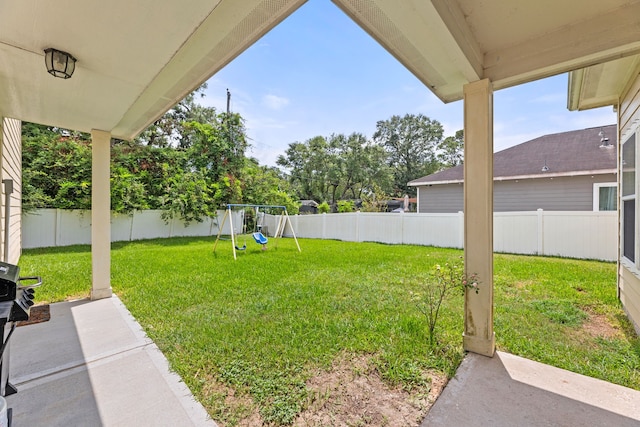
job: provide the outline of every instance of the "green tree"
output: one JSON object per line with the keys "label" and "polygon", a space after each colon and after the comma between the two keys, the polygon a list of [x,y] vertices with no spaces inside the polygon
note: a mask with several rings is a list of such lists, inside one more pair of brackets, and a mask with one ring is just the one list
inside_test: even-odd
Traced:
{"label": "green tree", "polygon": [[177,216],[187,224],[193,221],[201,222],[204,217],[211,216],[216,210],[219,204],[216,200],[219,195],[219,189],[217,185],[211,185],[200,171],[197,170],[193,171],[182,171],[173,175],[168,178],[166,194],[161,198],[163,206],[162,218],[166,221]]}
{"label": "green tree", "polygon": [[383,189],[374,183],[371,190],[362,196],[362,212],[385,212],[387,208],[387,201],[391,198],[382,190]]}
{"label": "green tree", "polygon": [[23,210],[27,211],[39,208],[88,209],[91,205],[91,150],[90,145],[85,139],[78,139],[78,135],[72,136],[48,127],[32,124],[26,124],[22,145],[23,163]]}
{"label": "green tree", "polygon": [[277,168],[259,165],[258,161],[253,158],[247,158],[246,162],[242,175],[242,185],[243,203],[251,204],[270,205],[285,206],[289,214],[298,214],[300,205],[293,195],[294,194],[290,184]]}
{"label": "green tree", "polygon": [[409,181],[434,172],[438,169],[438,161],[436,155],[436,150],[443,137],[443,128],[440,123],[421,114],[407,114],[402,117],[395,115],[389,119],[377,122],[373,140],[384,148],[388,154],[387,164],[392,168],[394,179],[394,192],[397,197],[406,194],[415,195],[416,189],[407,185]]}
{"label": "green tree", "polygon": [[322,214],[323,213],[330,213],[331,211],[331,206],[325,201],[324,201],[318,205],[318,213]]}
{"label": "green tree", "polygon": [[326,138],[321,136],[316,136],[303,143],[297,142],[291,143],[283,155],[278,156],[276,163],[280,166],[288,170],[291,184],[296,188],[301,199],[324,200],[329,198],[327,196],[329,187],[329,183],[327,171],[331,160],[329,156],[329,145]]}
{"label": "green tree", "polygon": [[207,84],[205,83],[184,98],[171,109],[143,131],[136,139],[138,143],[155,147],[164,148],[170,147],[187,148],[191,143],[188,132],[184,129],[186,123],[192,122],[205,123],[213,123],[217,121],[218,117],[215,108],[203,106],[197,103],[197,99],[204,97]]}
{"label": "green tree", "polygon": [[352,133],[351,135],[335,134],[327,138],[319,136],[310,139],[303,143],[297,142],[290,144],[284,155],[278,157],[277,164],[288,171],[290,181],[301,199],[326,200],[334,205],[338,200],[347,198],[356,199],[360,198],[363,192],[370,191],[374,184],[389,190],[393,181],[390,169],[386,165],[386,153],[383,148],[370,142],[362,133]]}
{"label": "green tree", "polygon": [[337,203],[337,211],[340,213],[346,213],[355,211],[355,205],[353,201],[351,200],[339,200]]}
{"label": "green tree", "polygon": [[[164,197],[170,189],[170,177],[183,172],[186,168],[186,153],[182,150],[177,150],[170,147],[160,148],[141,144],[136,142],[121,141],[112,145],[111,154],[112,160],[111,175],[112,197],[112,210],[119,212],[129,212],[136,209],[161,209],[165,207]],[[142,188],[142,192],[125,188],[119,189],[131,185]],[[122,191],[127,193],[118,194]]]}
{"label": "green tree", "polygon": [[363,193],[371,191],[374,185],[388,188],[392,180],[389,168],[385,166],[386,155],[380,146],[374,145],[361,133],[353,133],[348,136],[341,134],[333,135],[329,138],[330,156],[331,160],[327,163],[329,180],[332,189],[331,198],[332,204],[341,199],[345,199],[349,197],[353,199],[360,199]]}
{"label": "green tree", "polygon": [[[213,215],[218,208],[227,203],[247,203],[286,205],[290,213],[297,213],[298,206],[291,187],[275,168],[262,167],[254,160],[247,160],[244,155],[248,145],[244,123],[240,115],[233,113],[217,114],[215,108],[200,106],[195,98],[202,94],[206,86],[202,86],[179,103],[147,129],[135,141],[111,140],[111,209],[116,212],[126,213],[141,209],[162,209],[165,220],[177,217],[188,223]],[[91,143],[89,135],[30,123],[23,123],[23,206],[25,210],[47,207],[74,209],[89,209],[91,205]],[[325,152],[322,144],[310,147],[317,153]]]}
{"label": "green tree", "polygon": [[450,168],[462,164],[464,156],[464,134],[463,130],[458,130],[455,134],[455,136],[446,137],[438,146],[438,153],[437,157],[443,168]]}

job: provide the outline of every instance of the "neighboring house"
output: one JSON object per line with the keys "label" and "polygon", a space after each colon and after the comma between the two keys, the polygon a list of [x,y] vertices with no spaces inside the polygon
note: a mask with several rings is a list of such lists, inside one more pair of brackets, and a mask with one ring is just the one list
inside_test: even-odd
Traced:
{"label": "neighboring house", "polygon": [[300,200],[301,204],[299,211],[300,214],[316,214],[318,210],[318,205],[319,205],[316,201],[312,200]]}
{"label": "neighboring house", "polygon": [[[615,124],[542,136],[494,154],[494,211],[531,211],[539,209],[559,211],[581,211],[616,210],[617,181],[616,177],[617,133]],[[417,187],[419,213],[439,213],[463,211],[463,166],[459,165],[412,181],[408,185]]]}
{"label": "neighboring house", "polygon": [[640,141],[640,55],[636,54],[610,62],[575,71],[570,74],[569,84],[568,105],[570,110],[580,110],[613,105],[618,114],[618,128],[620,144],[619,154],[620,158],[618,170],[620,188],[619,203],[619,232],[618,293],[625,310],[634,324],[636,331],[640,334],[640,237],[640,212],[635,205],[640,193],[640,174],[636,172],[640,163],[638,145]]}

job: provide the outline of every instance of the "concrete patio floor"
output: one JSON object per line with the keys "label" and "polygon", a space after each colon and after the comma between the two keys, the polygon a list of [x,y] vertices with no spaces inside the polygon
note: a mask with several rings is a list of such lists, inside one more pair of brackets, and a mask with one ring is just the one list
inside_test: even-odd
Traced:
{"label": "concrete patio floor", "polygon": [[[51,320],[17,328],[10,341],[10,382],[18,387],[18,393],[7,397],[8,406],[13,410],[13,426],[216,426],[177,375],[170,372],[167,361],[116,296],[96,301],[84,300],[51,304]],[[640,391],[630,389],[573,373],[499,351],[493,359],[469,353],[424,420],[421,426],[613,426],[617,427],[640,426]]]}
{"label": "concrete patio floor", "polygon": [[18,393],[7,397],[8,407],[13,410],[12,426],[84,426],[216,426],[204,409],[193,397],[178,375],[170,372],[167,360],[152,341],[146,337],[141,328],[118,298],[114,297],[95,301],[84,300],[50,304],[51,317],[49,321],[16,328],[10,342],[10,382],[18,388]]}
{"label": "concrete patio floor", "polygon": [[422,427],[433,426],[480,426],[503,427],[526,426],[551,426],[640,427],[640,391],[627,388],[567,371],[502,352],[497,352],[493,359],[472,353],[468,354],[422,423]]}

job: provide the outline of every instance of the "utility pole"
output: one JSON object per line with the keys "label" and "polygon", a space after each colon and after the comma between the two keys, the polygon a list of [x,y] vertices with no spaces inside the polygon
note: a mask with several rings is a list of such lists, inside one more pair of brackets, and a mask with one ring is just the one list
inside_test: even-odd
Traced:
{"label": "utility pole", "polygon": [[230,115],[230,106],[231,94],[228,88],[227,89],[227,114],[226,118],[230,141],[233,147],[234,153],[237,157],[237,148],[234,142],[233,137],[232,128],[232,124],[229,123]]}

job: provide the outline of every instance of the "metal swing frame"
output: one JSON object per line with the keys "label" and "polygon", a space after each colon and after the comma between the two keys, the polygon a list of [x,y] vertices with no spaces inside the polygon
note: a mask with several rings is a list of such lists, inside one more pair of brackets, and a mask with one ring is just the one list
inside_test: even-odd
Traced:
{"label": "metal swing frame", "polygon": [[256,222],[258,219],[257,214],[261,208],[266,209],[283,209],[283,214],[279,216],[275,232],[273,236],[274,242],[274,246],[277,246],[277,239],[282,237],[287,224],[288,223],[292,232],[293,238],[296,244],[298,251],[301,252],[301,249],[288,213],[286,206],[270,205],[237,204],[227,204],[224,216],[222,222],[219,227],[213,250],[214,254],[215,252],[222,233],[223,228],[228,218],[231,232],[231,240],[233,251],[234,260],[237,260],[236,239],[236,234],[233,226],[232,213],[232,209],[241,207],[244,208],[250,207],[256,209]]}

